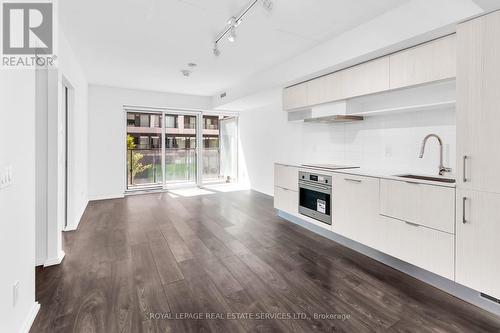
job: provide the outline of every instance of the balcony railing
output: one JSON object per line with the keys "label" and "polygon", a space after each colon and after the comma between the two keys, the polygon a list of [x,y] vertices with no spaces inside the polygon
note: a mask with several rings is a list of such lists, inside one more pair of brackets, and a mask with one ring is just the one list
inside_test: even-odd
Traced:
{"label": "balcony railing", "polygon": [[[128,186],[130,188],[146,186],[162,185],[162,160],[161,155],[162,149],[156,148],[152,149],[129,149],[127,154]],[[165,180],[167,183],[174,182],[195,182],[196,178],[196,149],[187,149],[167,148],[165,151],[165,167],[166,165]],[[207,179],[212,180],[220,178],[220,152],[218,148],[213,149],[203,149],[203,179]]]}

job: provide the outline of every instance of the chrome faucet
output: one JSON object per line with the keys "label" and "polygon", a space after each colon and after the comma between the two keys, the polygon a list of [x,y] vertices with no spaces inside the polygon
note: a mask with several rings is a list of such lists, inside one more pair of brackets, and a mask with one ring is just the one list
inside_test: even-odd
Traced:
{"label": "chrome faucet", "polygon": [[441,139],[438,135],[434,134],[428,134],[423,140],[420,153],[419,158],[423,158],[425,149],[426,143],[429,138],[433,137],[437,139],[440,146],[440,158],[439,171],[439,175],[443,175],[446,172],[450,172],[453,170],[452,169],[443,165],[443,144]]}

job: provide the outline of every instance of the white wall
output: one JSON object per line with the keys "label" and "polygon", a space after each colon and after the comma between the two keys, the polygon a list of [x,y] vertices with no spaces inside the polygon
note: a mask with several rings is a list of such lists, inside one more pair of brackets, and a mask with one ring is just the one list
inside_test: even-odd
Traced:
{"label": "white wall", "polygon": [[[70,100],[69,133],[69,162],[68,196],[69,200],[68,205],[68,229],[76,229],[88,202],[88,83],[83,71],[72,49],[65,36],[63,31],[59,28],[59,71],[60,75],[59,84],[59,92],[62,93],[62,84],[64,81],[68,83],[72,89],[72,94]],[[59,98],[61,111],[64,110],[62,103],[62,98]],[[64,126],[61,122],[58,126]],[[60,119],[63,119],[60,113]]]}
{"label": "white wall", "polygon": [[[13,168],[13,185],[0,191],[0,261],[2,268],[0,275],[0,332],[21,332],[28,329],[31,323],[29,319],[33,317],[39,307],[35,300],[35,150],[35,72],[31,70],[0,70],[0,169],[10,164]],[[19,284],[19,296],[17,304],[13,306],[13,285],[17,280]]]}
{"label": "white wall", "polygon": [[271,195],[273,194],[273,166],[274,162],[297,163],[326,163],[354,165],[372,169],[400,172],[412,172],[428,174],[437,174],[439,159],[438,145],[433,139],[428,142],[424,158],[418,159],[421,142],[425,135],[436,132],[445,142],[444,163],[455,170],[456,136],[455,113],[453,109],[436,110],[414,113],[370,117],[361,122],[342,124],[312,124],[288,122],[280,103],[262,108],[240,112],[240,129],[241,153],[245,163],[242,167],[252,188],[258,191]]}
{"label": "white wall", "polygon": [[91,200],[110,198],[123,197],[125,189],[125,183],[126,179],[125,170],[125,122],[123,106],[128,105],[155,107],[163,107],[201,109],[210,110],[211,97],[205,97],[136,90],[90,85],[89,90],[89,196]]}
{"label": "white wall", "polygon": [[47,71],[39,71],[37,83],[37,118],[36,133],[37,169],[36,180],[37,184],[36,243],[36,265],[50,265],[59,263],[63,257],[61,233],[64,225],[64,183],[65,179],[64,150],[65,134],[64,107],[62,98],[63,82],[72,87],[69,124],[69,142],[68,146],[69,156],[68,166],[69,170],[68,185],[68,230],[76,229],[88,202],[88,86],[85,76],[62,30],[58,30],[58,68]]}

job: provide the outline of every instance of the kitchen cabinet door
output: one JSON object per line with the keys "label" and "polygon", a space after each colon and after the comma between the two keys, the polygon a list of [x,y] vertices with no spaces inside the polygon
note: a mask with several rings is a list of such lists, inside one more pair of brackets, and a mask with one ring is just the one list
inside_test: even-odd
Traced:
{"label": "kitchen cabinet door", "polygon": [[274,185],[285,189],[289,189],[296,192],[298,191],[298,168],[294,166],[290,166],[281,164],[275,164],[274,173]]}
{"label": "kitchen cabinet door", "polygon": [[373,248],[406,262],[452,280],[454,280],[454,235],[422,226],[412,224],[399,220],[384,216],[379,216],[377,223],[377,230],[375,242]]}
{"label": "kitchen cabinet door", "polygon": [[289,214],[297,216],[298,214],[298,192],[293,191],[279,187],[274,187],[274,208],[282,211]]}
{"label": "kitchen cabinet door", "polygon": [[456,247],[456,282],[494,297],[500,299],[500,255],[499,246],[500,224],[500,194],[466,190],[457,190]]}
{"label": "kitchen cabinet door", "polygon": [[308,100],[310,105],[316,105],[335,101],[343,99],[345,95],[344,90],[343,78],[342,71],[326,75],[313,80],[309,81],[308,94]]}
{"label": "kitchen cabinet door", "polygon": [[380,214],[390,217],[450,233],[451,234],[455,233],[454,223],[455,219],[455,188],[438,186],[402,181],[385,179],[381,179],[380,184]]}
{"label": "kitchen cabinet door", "polygon": [[339,73],[342,77],[343,93],[343,99],[371,94],[388,90],[390,89],[389,80],[389,57],[383,57],[359,65],[348,68]]}
{"label": "kitchen cabinet door", "polygon": [[309,106],[308,97],[308,82],[304,82],[284,89],[283,92],[283,106],[284,110],[291,110],[303,108]]}
{"label": "kitchen cabinet door", "polygon": [[485,16],[460,24],[457,31],[458,45],[457,94],[457,188],[468,189],[500,193],[500,155],[498,151],[498,142],[500,142],[500,132],[499,128],[500,120],[500,37],[500,12],[495,12]]}
{"label": "kitchen cabinet door", "polygon": [[456,74],[456,35],[452,35],[436,40],[390,55],[390,88],[394,89],[412,86],[440,80],[455,78]]}
{"label": "kitchen cabinet door", "polygon": [[333,193],[332,202],[333,212],[332,217],[333,221],[332,226],[332,230],[341,235],[371,247],[373,238],[377,234],[376,225],[376,220],[378,216],[379,202],[379,178],[364,177],[342,174],[333,175]]}

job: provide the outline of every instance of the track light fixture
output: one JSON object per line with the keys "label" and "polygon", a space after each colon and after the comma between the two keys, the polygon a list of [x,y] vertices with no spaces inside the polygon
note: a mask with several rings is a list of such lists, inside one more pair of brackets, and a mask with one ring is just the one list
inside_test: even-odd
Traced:
{"label": "track light fixture", "polygon": [[261,2],[264,9],[268,11],[272,10],[273,4],[272,0],[253,0],[236,16],[233,16],[228,19],[226,26],[224,29],[217,37],[214,41],[213,53],[216,57],[220,55],[220,51],[218,45],[221,40],[228,35],[228,41],[232,43],[235,42],[237,35],[236,28],[242,23],[243,19],[250,11],[259,1]]}
{"label": "track light fixture", "polygon": [[213,53],[215,56],[219,56],[220,54],[220,50],[218,49],[218,45],[219,44],[215,43],[214,42]]}
{"label": "track light fixture", "polygon": [[231,29],[228,39],[229,42],[235,42],[236,38],[236,28],[233,26]]}

